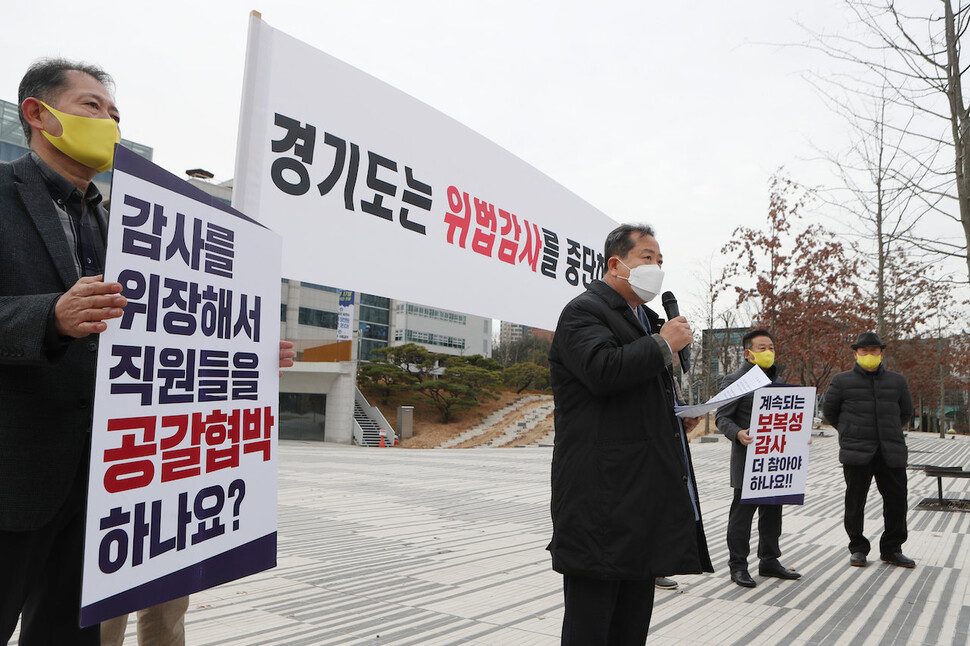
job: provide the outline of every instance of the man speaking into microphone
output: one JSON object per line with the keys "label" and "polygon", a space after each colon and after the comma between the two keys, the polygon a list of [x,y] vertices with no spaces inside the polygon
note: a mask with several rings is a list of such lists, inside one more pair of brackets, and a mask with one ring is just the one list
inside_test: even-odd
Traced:
{"label": "man speaking into microphone", "polygon": [[666,322],[643,304],[656,298],[663,287],[662,255],[652,227],[641,225],[622,225],[610,233],[605,242],[606,274],[568,304],[561,314],[549,355],[555,404],[555,445],[552,463],[552,539],[549,545],[554,570],[563,575],[565,606],[562,646],[621,646],[645,644],[651,618],[655,577],[713,571],[708,553],[686,435],[698,420],[679,420],[674,414],[675,392],[671,369],[674,355],[691,344],[692,334],[686,319],[678,316]]}

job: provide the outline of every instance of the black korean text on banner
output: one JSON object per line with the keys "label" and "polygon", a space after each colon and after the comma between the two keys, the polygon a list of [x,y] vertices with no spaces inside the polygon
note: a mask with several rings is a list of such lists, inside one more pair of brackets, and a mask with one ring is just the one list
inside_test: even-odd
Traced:
{"label": "black korean text on banner", "polygon": [[128,301],[122,317],[111,321],[100,338],[93,426],[82,592],[82,624],[87,625],[272,567],[276,557],[276,453],[278,389],[280,238],[264,227],[132,153],[119,148],[115,156],[105,278],[119,282]]}
{"label": "black korean text on banner", "polygon": [[[334,200],[343,199],[343,210],[368,214],[400,225],[403,229],[427,236],[426,215],[434,216],[433,188],[415,178],[414,169],[373,151],[361,150],[360,146],[329,132],[323,133],[323,144],[332,150],[320,175],[313,173],[314,154],[318,141],[318,127],[275,112],[274,117],[278,138],[271,141],[270,147],[274,156],[270,169],[270,177],[274,186],[287,195],[302,196],[315,191]],[[550,279],[558,279],[573,287],[587,287],[593,279],[602,278],[605,270],[605,260],[601,252],[568,238],[563,239],[564,259],[560,260],[560,236],[552,231],[449,184],[446,190],[447,204],[443,219],[447,243],[510,265],[522,265],[532,272]],[[400,194],[401,206],[395,210],[386,206]],[[412,213],[416,207],[423,214],[419,221]],[[358,177],[362,185],[361,196],[357,196]],[[403,178],[398,167],[403,165]]]}
{"label": "black korean text on banner", "polygon": [[[563,305],[604,273],[603,242],[617,223],[548,177],[475,132],[413,98],[275,29],[254,16],[251,21],[233,198],[236,207],[257,214],[284,238],[283,273],[290,278],[421,303],[444,309],[553,329]],[[313,68],[315,82],[304,81],[307,68]],[[510,293],[523,294],[523,298],[507,298]]]}

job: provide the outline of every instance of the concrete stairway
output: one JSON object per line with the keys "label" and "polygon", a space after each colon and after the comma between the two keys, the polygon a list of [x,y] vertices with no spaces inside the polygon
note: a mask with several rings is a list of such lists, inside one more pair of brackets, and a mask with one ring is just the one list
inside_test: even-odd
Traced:
{"label": "concrete stairway", "polygon": [[[549,417],[554,407],[552,395],[531,395],[522,398],[488,416],[476,426],[441,444],[438,448],[453,448],[492,432],[502,431],[502,433],[479,445],[486,447],[496,447],[509,446],[523,435],[534,429]],[[522,418],[510,423],[509,418],[522,410]]]}
{"label": "concrete stairway", "polygon": [[530,446],[553,446],[555,437],[555,431],[554,429],[542,437],[533,444],[528,445]]}
{"label": "concrete stairway", "polygon": [[438,448],[452,448],[478,436],[482,435],[508,415],[535,401],[540,400],[548,396],[536,395],[529,395],[518,400],[496,411],[485,418],[477,425],[442,443]]}
{"label": "concrete stairway", "polygon": [[542,422],[547,419],[554,409],[554,403],[551,396],[548,400],[532,407],[525,415],[523,419],[518,421],[515,425],[511,426],[504,434],[488,442],[486,446],[499,447],[506,446],[512,444],[517,439],[537,426]]}
{"label": "concrete stairway", "polygon": [[[369,417],[360,405],[355,402],[354,413],[354,418],[360,426],[362,431],[362,439],[359,445],[366,446],[375,447],[379,446],[381,437],[380,433],[381,429],[379,425]],[[385,445],[393,444],[393,437],[385,437]]]}

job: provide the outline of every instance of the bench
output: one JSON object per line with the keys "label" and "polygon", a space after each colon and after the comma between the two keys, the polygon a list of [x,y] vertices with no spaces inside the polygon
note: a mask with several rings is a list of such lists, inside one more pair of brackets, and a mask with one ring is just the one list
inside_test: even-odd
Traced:
{"label": "bench", "polygon": [[925,474],[930,477],[936,477],[938,482],[938,494],[940,503],[943,504],[942,480],[944,477],[953,478],[970,478],[970,472],[958,466],[954,467],[948,467],[932,466],[926,465],[924,469]]}

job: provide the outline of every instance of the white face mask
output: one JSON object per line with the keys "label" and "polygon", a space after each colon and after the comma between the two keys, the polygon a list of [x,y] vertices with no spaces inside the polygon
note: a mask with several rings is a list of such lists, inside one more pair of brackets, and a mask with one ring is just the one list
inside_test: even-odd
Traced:
{"label": "white face mask", "polygon": [[649,302],[653,299],[661,292],[663,283],[664,273],[658,265],[654,264],[644,264],[631,269],[621,260],[618,261],[630,270],[629,277],[617,277],[628,281],[635,294],[645,302]]}

